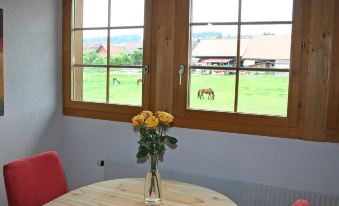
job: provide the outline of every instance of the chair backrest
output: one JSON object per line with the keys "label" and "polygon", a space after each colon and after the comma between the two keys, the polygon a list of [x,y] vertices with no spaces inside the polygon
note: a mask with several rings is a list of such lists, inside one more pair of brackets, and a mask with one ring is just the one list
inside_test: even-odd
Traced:
{"label": "chair backrest", "polygon": [[298,199],[300,200],[296,200],[293,204],[292,206],[310,206],[309,202],[303,199]]}
{"label": "chair backrest", "polygon": [[3,172],[8,202],[9,206],[40,206],[68,192],[66,180],[60,159],[57,153],[53,151],[50,151],[6,164],[3,168]]}

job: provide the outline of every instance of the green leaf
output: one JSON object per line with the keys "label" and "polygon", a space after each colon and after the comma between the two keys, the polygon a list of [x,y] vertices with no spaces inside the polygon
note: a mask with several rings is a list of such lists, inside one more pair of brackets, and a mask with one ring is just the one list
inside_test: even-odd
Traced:
{"label": "green leaf", "polygon": [[148,153],[147,150],[140,150],[136,155],[137,158],[142,158],[146,157]]}
{"label": "green leaf", "polygon": [[159,151],[160,147],[160,144],[157,142],[152,142],[151,145],[151,149],[157,151]]}
{"label": "green leaf", "polygon": [[162,155],[164,154],[165,150],[165,146],[164,145],[160,145],[160,147],[159,154]]}
{"label": "green leaf", "polygon": [[147,132],[145,127],[140,127],[139,129],[140,135],[142,138],[145,137],[143,138],[147,137]]}
{"label": "green leaf", "polygon": [[148,137],[147,131],[145,127],[141,126],[139,129],[140,135],[140,139],[145,141],[149,138]]}
{"label": "green leaf", "polygon": [[173,137],[169,136],[165,136],[165,139],[171,144],[176,144],[177,143],[177,139]]}
{"label": "green leaf", "polygon": [[164,142],[165,140],[165,136],[159,136],[159,140],[160,142]]}
{"label": "green leaf", "polygon": [[140,146],[139,149],[139,151],[146,151],[147,153],[147,147],[143,146]]}

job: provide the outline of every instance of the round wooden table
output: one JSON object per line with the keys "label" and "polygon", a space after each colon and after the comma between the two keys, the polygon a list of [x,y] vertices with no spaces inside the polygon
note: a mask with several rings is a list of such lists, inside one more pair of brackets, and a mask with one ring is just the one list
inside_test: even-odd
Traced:
{"label": "round wooden table", "polygon": [[[121,206],[144,206],[144,179],[140,178],[129,178],[127,179],[119,179],[101,182],[93,184],[74,190],[44,205],[46,206]],[[161,206],[236,206],[236,204],[228,198],[212,190],[202,187],[190,184],[174,181],[162,180],[162,194],[163,194]]]}

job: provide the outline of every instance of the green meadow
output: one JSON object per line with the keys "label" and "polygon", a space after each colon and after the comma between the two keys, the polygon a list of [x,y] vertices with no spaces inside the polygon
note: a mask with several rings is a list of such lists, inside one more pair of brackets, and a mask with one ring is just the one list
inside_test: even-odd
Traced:
{"label": "green meadow", "polygon": [[[238,112],[245,113],[270,115],[281,116],[286,116],[287,112],[288,88],[289,79],[288,75],[284,75],[276,73],[262,74],[240,74],[239,81]],[[189,90],[189,96],[188,107],[192,109],[197,109],[213,111],[221,111],[234,112],[235,86],[235,75],[213,74],[191,74],[191,82]],[[110,76],[110,91],[109,95],[110,103],[116,104],[141,105],[142,89],[141,84],[137,85],[137,80],[142,77],[140,73],[118,73],[111,71]],[[83,84],[84,94],[84,100],[92,102],[106,102],[106,81],[107,77],[105,68],[89,68],[84,70],[84,80]],[[211,88],[214,92],[215,96],[214,100],[208,99],[208,95],[204,93],[204,99],[198,97],[198,91],[202,88]],[[113,85],[113,77],[120,82],[115,81]]]}

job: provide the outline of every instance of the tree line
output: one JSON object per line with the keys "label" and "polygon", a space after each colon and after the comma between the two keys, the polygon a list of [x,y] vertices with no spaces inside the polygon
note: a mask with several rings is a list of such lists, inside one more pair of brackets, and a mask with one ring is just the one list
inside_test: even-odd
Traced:
{"label": "tree line", "polygon": [[[143,61],[143,51],[141,50],[135,50],[133,53],[129,54],[125,51],[120,52],[118,55],[112,56],[110,58],[110,64],[113,65],[142,65]],[[84,52],[83,57],[83,64],[89,64],[100,65],[107,64],[107,57],[99,54],[94,50],[92,51]]]}

